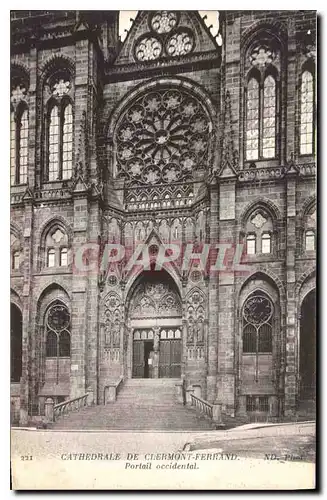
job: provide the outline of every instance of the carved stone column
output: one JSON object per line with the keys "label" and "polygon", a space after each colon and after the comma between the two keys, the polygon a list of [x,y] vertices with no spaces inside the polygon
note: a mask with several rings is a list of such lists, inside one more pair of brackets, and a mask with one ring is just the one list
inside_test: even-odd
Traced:
{"label": "carved stone column", "polygon": [[160,352],[159,354],[160,340],[160,328],[155,326],[154,331],[154,341],[153,346],[154,350],[153,369],[153,378],[159,378],[159,360]]}

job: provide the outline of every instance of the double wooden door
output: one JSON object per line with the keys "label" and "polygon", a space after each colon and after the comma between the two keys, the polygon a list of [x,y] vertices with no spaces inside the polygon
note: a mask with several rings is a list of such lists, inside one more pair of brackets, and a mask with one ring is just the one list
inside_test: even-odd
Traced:
{"label": "double wooden door", "polygon": [[[181,339],[166,339],[164,340],[160,340],[159,355],[159,378],[180,378],[181,374]],[[152,368],[148,361],[150,353],[153,349],[153,341],[145,340],[133,340],[133,378],[151,378],[153,375],[151,370]]]}
{"label": "double wooden door", "polygon": [[181,374],[181,339],[166,339],[164,340],[160,340],[159,361],[159,378],[180,378]]}

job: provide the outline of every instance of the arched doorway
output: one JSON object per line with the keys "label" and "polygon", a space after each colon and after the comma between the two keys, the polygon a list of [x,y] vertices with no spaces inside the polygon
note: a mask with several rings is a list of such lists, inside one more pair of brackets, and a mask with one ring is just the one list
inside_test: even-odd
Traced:
{"label": "arched doorway", "polygon": [[173,280],[166,271],[149,271],[143,273],[132,291],[127,313],[130,326],[132,349],[132,369],[131,374],[133,378],[180,378],[181,374],[182,342],[182,311],[180,295]]}
{"label": "arched doorway", "polygon": [[301,306],[300,327],[299,363],[300,385],[299,396],[301,400],[315,398],[316,382],[316,294],[314,289],[305,296]]}
{"label": "arched doorway", "polygon": [[22,375],[22,314],[19,308],[15,304],[11,303],[11,315],[10,319],[11,337],[11,382],[19,383]]}

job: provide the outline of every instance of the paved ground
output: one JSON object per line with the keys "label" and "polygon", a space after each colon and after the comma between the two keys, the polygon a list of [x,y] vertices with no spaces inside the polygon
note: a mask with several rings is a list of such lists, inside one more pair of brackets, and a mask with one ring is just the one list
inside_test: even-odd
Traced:
{"label": "paved ground", "polygon": [[[258,428],[223,431],[181,432],[163,432],[51,431],[12,429],[12,451],[13,485],[15,489],[111,489],[251,489],[288,489],[313,488],[315,468],[313,462],[313,452],[309,450],[312,445],[315,429],[314,424],[302,424],[263,426]],[[307,454],[303,460],[268,460],[264,454],[272,454],[276,451],[284,453],[287,442],[294,443],[292,451],[300,448],[306,440]],[[246,451],[252,447],[254,443],[260,443],[256,448],[255,458],[245,458],[251,456]]]}

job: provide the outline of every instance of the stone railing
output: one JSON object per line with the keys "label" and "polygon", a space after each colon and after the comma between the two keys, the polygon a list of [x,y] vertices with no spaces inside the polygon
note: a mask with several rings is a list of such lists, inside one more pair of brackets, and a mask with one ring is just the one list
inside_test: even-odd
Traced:
{"label": "stone railing", "polygon": [[312,163],[308,164],[302,164],[298,166],[299,168],[300,175],[305,176],[315,176],[316,172],[316,165],[315,163]]}
{"label": "stone railing", "polygon": [[221,404],[212,404],[202,399],[191,392],[189,393],[191,404],[191,406],[194,406],[196,410],[207,416],[212,422],[216,428],[225,426],[222,421]]}
{"label": "stone railing", "polygon": [[53,404],[53,400],[49,397],[45,402],[45,410],[46,416],[49,421],[53,421],[60,417],[69,413],[73,411],[78,411],[83,407],[88,406],[92,404],[90,400],[91,393],[87,393],[83,395],[73,399],[71,399],[55,405]]}
{"label": "stone railing", "polygon": [[255,168],[251,169],[245,169],[238,174],[238,180],[242,182],[253,181],[268,180],[275,179],[279,179],[283,177],[285,173],[285,168],[280,166],[280,167]]}
{"label": "stone railing", "polygon": [[71,194],[70,191],[66,188],[61,188],[48,189],[44,189],[36,191],[35,192],[34,194],[35,200],[59,200],[65,198],[71,198]]}
{"label": "stone railing", "polygon": [[104,388],[104,404],[115,402],[117,398],[117,395],[122,386],[123,382],[123,376],[118,379],[113,381],[108,382],[106,386]]}

